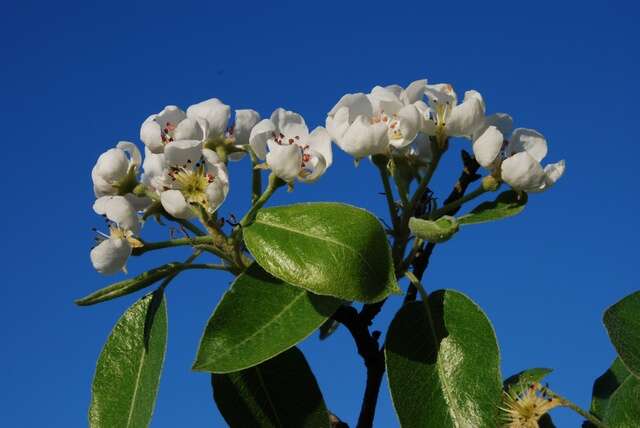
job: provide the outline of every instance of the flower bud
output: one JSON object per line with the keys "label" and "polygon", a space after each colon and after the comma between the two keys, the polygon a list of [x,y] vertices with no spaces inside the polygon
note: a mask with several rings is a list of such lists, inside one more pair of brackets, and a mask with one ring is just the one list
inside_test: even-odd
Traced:
{"label": "flower bud", "polygon": [[412,217],[409,222],[409,227],[412,233],[417,237],[433,243],[440,243],[445,242],[451,238],[459,229],[459,224],[456,218],[451,216],[444,216],[434,221],[426,220]]}
{"label": "flower bud", "polygon": [[500,181],[493,176],[489,175],[482,178],[482,186],[483,190],[492,192],[497,190],[498,189],[500,185]]}

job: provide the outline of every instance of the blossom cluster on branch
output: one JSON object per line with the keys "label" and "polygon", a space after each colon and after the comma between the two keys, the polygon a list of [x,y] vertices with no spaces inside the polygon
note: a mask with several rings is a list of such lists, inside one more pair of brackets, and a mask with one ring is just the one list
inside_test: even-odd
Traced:
{"label": "blossom cluster on branch", "polygon": [[504,113],[486,115],[484,98],[474,89],[466,92],[460,103],[451,84],[428,84],[426,80],[416,80],[404,88],[398,85],[376,86],[368,93],[345,94],[327,114],[326,127],[316,127],[311,133],[301,114],[278,108],[265,120],[253,109],[238,109],[231,123],[231,108],[216,97],[190,106],[185,111],[176,106],[167,106],[158,113],[150,115],[141,125],[140,139],[144,145],[144,160],[135,144],[123,141],[99,156],[91,174],[96,198],[93,210],[107,219],[110,229],[105,233],[99,230],[98,245],[91,250],[91,259],[96,271],[105,274],[112,274],[125,269],[127,259],[134,248],[141,246],[140,233],[143,219],[137,213],[162,210],[172,218],[186,220],[197,218],[206,226],[212,224],[213,217],[229,193],[228,161],[238,161],[248,152],[258,169],[267,169],[291,187],[295,181],[311,183],[319,179],[333,163],[332,142],[357,160],[376,155],[407,159],[423,169],[434,162],[434,150],[442,150],[452,136],[470,140],[477,161],[499,182],[505,182],[517,191],[538,192],[548,189],[563,175],[565,161],[540,166],[547,153],[547,143],[543,135],[533,129],[519,128],[514,130],[512,117]]}

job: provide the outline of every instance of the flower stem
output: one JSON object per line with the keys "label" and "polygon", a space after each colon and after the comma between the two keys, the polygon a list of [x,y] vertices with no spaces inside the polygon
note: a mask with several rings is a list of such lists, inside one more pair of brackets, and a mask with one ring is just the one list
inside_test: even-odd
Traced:
{"label": "flower stem", "polygon": [[428,294],[418,278],[410,271],[406,271],[405,275],[409,280],[417,289],[422,299],[423,303],[425,307],[427,317],[434,342],[434,347],[438,348],[439,341],[435,327],[435,323],[432,315],[431,308],[429,304],[429,298]]}
{"label": "flower stem", "polygon": [[552,391],[548,388],[544,388],[548,395],[560,401],[562,407],[566,407],[574,411],[586,419],[594,425],[599,428],[607,428],[607,425],[606,425],[593,415],[576,404]]}
{"label": "flower stem", "polygon": [[375,164],[379,170],[390,215],[394,231],[394,233],[398,231],[399,227],[399,220],[395,202],[393,196],[393,192],[390,183],[389,177],[387,172],[386,163],[386,157],[379,155],[375,155],[373,159]]}
{"label": "flower stem", "polygon": [[262,170],[254,167],[258,164],[258,160],[254,152],[249,147],[248,151],[251,158],[252,176],[252,194],[251,201],[252,205],[256,203],[260,196],[262,192]]}
{"label": "flower stem", "polygon": [[247,226],[252,222],[253,222],[258,211],[270,198],[276,190],[286,184],[282,179],[278,178],[275,174],[271,173],[269,179],[267,187],[264,191],[249,210],[239,222],[240,229]]}
{"label": "flower stem", "polygon": [[431,212],[427,217],[430,219],[436,219],[451,212],[465,203],[480,196],[488,191],[483,186],[479,186],[476,190],[465,195],[460,198],[449,203]]}
{"label": "flower stem", "polygon": [[213,241],[211,237],[207,236],[200,236],[192,238],[183,238],[171,240],[152,243],[147,243],[145,242],[143,246],[139,248],[134,248],[131,255],[138,256],[150,251],[167,248],[182,246],[191,246],[211,244]]}

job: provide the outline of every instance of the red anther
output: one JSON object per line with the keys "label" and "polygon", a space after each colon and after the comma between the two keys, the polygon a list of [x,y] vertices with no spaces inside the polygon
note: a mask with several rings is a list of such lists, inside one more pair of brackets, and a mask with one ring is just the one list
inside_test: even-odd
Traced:
{"label": "red anther", "polygon": [[291,138],[288,140],[289,144],[293,144],[295,140],[292,138]]}

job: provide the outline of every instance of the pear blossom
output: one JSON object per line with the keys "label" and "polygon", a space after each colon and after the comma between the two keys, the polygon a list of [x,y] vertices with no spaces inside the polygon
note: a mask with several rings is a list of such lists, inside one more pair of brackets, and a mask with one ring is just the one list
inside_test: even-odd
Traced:
{"label": "pear blossom", "polygon": [[126,141],[121,141],[115,147],[108,150],[100,155],[91,173],[93,184],[94,192],[97,198],[107,195],[115,195],[119,194],[121,185],[131,177],[135,179],[135,175],[140,165],[142,160],[140,152],[134,144]]}
{"label": "pear blossom", "polygon": [[331,138],[325,128],[317,127],[310,134],[304,119],[297,113],[279,108],[272,113],[271,118],[262,120],[251,130],[249,143],[256,156],[262,160],[266,160],[266,164],[273,172],[277,176],[286,182],[291,184],[295,179],[308,183],[316,181],[332,163]]}
{"label": "pear blossom", "polygon": [[466,91],[462,103],[458,104],[457,96],[452,86],[446,83],[440,84],[426,85],[425,93],[428,103],[421,101],[417,102],[415,106],[419,109],[422,118],[421,129],[427,135],[436,137],[442,145],[448,137],[470,137],[482,122],[485,114],[485,103],[480,93],[474,90]]}
{"label": "pear blossom", "polygon": [[[260,119],[259,113],[250,109],[239,109],[235,111],[235,122],[229,127],[231,108],[215,97],[189,106],[185,112],[175,106],[167,106],[160,113],[149,116],[142,125],[140,133],[140,138],[151,152],[155,154],[163,153],[165,146],[175,141],[184,140],[198,140],[215,143],[223,141],[228,144],[239,146],[248,144],[250,131]],[[230,159],[238,160],[245,154],[241,151],[230,153]]]}
{"label": "pear blossom", "polygon": [[419,80],[412,83],[405,89],[396,84],[385,87],[375,86],[369,94],[357,93],[344,95],[329,112],[326,121],[326,127],[332,139],[343,150],[358,159],[371,155],[381,153],[385,153],[391,148],[402,148],[411,144],[420,129],[421,121],[420,113],[416,105],[423,96],[427,80]]}
{"label": "pear blossom", "polygon": [[[155,163],[150,169],[151,176],[149,180],[160,193],[160,200],[163,207],[170,215],[182,219],[188,219],[197,215],[196,207],[202,208],[209,214],[213,214],[224,201],[228,193],[229,181],[226,167],[215,152],[209,149],[203,149],[201,140],[182,140],[173,142],[164,149],[164,161],[165,167],[161,175],[154,175],[158,171]],[[159,162],[160,158],[153,161]]]}
{"label": "pear blossom", "polygon": [[[150,115],[143,123],[140,130],[140,138],[148,149],[153,153],[162,153],[166,145],[174,141],[186,139],[193,139],[202,140],[203,136],[203,127],[198,122],[195,117],[187,117],[187,114],[176,106],[170,105],[166,107],[159,113]],[[202,108],[197,108],[196,111],[201,112]]]}
{"label": "pear blossom", "polygon": [[502,117],[502,123],[488,126],[473,142],[473,149],[476,159],[480,165],[491,170],[502,180],[510,185],[513,189],[529,192],[540,192],[548,189],[563,175],[565,168],[565,160],[542,167],[541,162],[547,154],[547,143],[543,135],[533,129],[519,128],[514,130],[510,138],[506,140],[503,133],[499,128],[505,129],[509,121]]}
{"label": "pear blossom", "polygon": [[547,390],[538,383],[521,386],[521,391],[511,392],[504,392],[503,408],[501,407],[504,423],[503,428],[540,428],[539,421],[544,415],[554,408],[564,405],[558,398],[547,394]]}
{"label": "pear blossom", "polygon": [[93,207],[95,212],[105,217],[110,224],[108,235],[100,233],[98,237],[98,244],[90,251],[90,258],[95,269],[101,274],[108,275],[121,271],[126,272],[126,262],[131,253],[133,247],[138,247],[143,245],[136,237],[140,230],[140,222],[133,205],[124,196],[103,196],[96,200]]}

